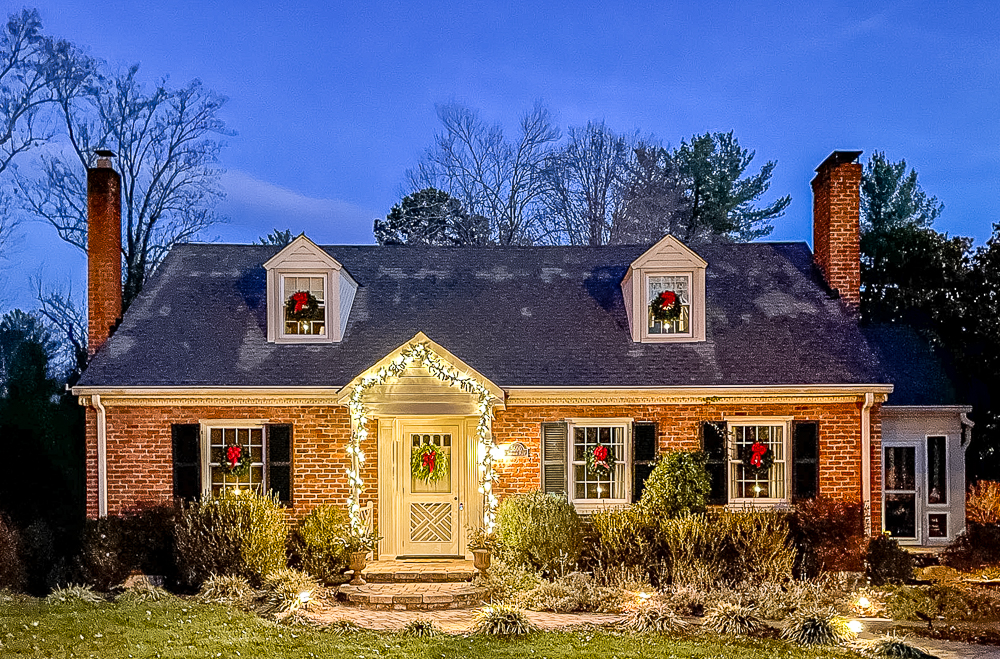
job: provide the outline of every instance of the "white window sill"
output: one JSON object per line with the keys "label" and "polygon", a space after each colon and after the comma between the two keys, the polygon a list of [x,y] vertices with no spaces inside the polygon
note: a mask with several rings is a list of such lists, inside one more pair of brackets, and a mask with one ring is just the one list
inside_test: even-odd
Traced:
{"label": "white window sill", "polygon": [[598,500],[573,500],[572,502],[577,511],[582,514],[587,514],[599,511],[622,508],[630,505],[630,502],[624,499],[600,499]]}
{"label": "white window sill", "polygon": [[791,508],[790,502],[785,499],[731,499],[724,509],[730,512],[740,512],[750,510],[787,510]]}

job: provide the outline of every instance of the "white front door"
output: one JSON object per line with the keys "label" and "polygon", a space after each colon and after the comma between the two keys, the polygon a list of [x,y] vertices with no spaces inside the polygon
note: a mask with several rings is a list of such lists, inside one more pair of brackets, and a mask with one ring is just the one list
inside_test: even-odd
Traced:
{"label": "white front door", "polygon": [[883,525],[885,530],[898,540],[920,543],[921,539],[922,500],[920,494],[920,486],[923,475],[917,466],[922,464],[922,447],[919,443],[887,445],[883,447]]}
{"label": "white front door", "polygon": [[[400,518],[403,554],[410,556],[424,556],[457,555],[459,546],[459,474],[463,473],[465,459],[459,426],[421,423],[403,423],[402,428],[404,455],[398,480],[402,485],[402,514]],[[439,457],[435,462],[435,470],[442,470],[438,478],[422,479],[415,475],[412,466],[413,456],[425,446],[433,447]]]}

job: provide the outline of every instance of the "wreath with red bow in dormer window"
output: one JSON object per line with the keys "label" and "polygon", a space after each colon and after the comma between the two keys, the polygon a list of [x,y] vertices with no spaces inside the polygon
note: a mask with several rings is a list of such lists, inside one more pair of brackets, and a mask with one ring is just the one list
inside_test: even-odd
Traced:
{"label": "wreath with red bow in dormer window", "polygon": [[739,452],[739,457],[746,473],[751,477],[766,476],[773,463],[774,457],[773,452],[766,444],[756,441],[749,445],[744,445]]}
{"label": "wreath with red bow in dormer window", "polygon": [[307,291],[298,291],[289,297],[286,303],[286,319],[296,321],[304,321],[323,320],[323,312],[320,308],[318,299]]}
{"label": "wreath with red bow in dormer window", "polygon": [[660,293],[654,298],[650,304],[650,312],[653,320],[664,322],[672,322],[680,319],[682,311],[680,299],[673,291],[665,290]]}

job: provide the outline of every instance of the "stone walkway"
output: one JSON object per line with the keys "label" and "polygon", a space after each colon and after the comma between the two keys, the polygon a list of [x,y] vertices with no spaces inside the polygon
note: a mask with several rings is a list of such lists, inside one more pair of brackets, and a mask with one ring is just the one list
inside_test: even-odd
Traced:
{"label": "stone walkway", "polygon": [[[347,605],[325,603],[307,613],[308,617],[323,625],[341,621],[348,621],[368,630],[397,631],[413,620],[430,620],[443,632],[451,634],[464,634],[471,630],[478,609],[459,609],[435,611],[373,611]],[[907,641],[942,659],[1000,659],[1000,647],[930,639],[912,635]],[[596,626],[613,625],[621,621],[622,616],[614,614],[576,613],[567,614],[526,611],[528,619],[541,629],[552,631]],[[875,638],[894,626],[894,622],[866,620],[861,639]]]}
{"label": "stone walkway", "polygon": [[[434,611],[374,611],[346,605],[324,604],[306,614],[312,619],[322,624],[327,624],[339,621],[348,621],[367,629],[390,631],[402,629],[407,624],[416,619],[433,621],[438,628],[447,633],[458,634],[466,633],[471,630],[478,609],[458,609]],[[620,620],[621,616],[613,614],[603,614],[581,613],[565,614],[527,611],[526,615],[532,623],[545,630],[562,630],[595,625],[614,624]]]}

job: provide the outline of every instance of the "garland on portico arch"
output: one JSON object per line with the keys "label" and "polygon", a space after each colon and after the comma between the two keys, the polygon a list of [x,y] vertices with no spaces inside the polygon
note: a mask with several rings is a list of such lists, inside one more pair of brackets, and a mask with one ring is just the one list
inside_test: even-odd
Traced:
{"label": "garland on portico arch", "polygon": [[493,531],[498,500],[493,491],[497,478],[494,462],[501,455],[501,450],[494,442],[490,431],[495,395],[489,388],[473,376],[461,373],[432,349],[423,334],[419,333],[415,338],[417,342],[408,344],[397,356],[371,373],[364,375],[354,386],[348,399],[348,405],[352,427],[351,438],[347,450],[351,458],[351,466],[348,472],[349,489],[348,508],[352,532],[361,533],[363,526],[361,515],[360,497],[364,489],[364,482],[361,476],[361,470],[366,458],[360,444],[368,438],[367,424],[370,412],[364,401],[365,394],[374,387],[386,384],[390,378],[397,377],[412,365],[421,364],[435,377],[451,386],[455,386],[477,397],[476,409],[478,416],[477,437],[482,455],[480,466],[482,473],[479,490],[483,497],[483,525],[489,533]]}

